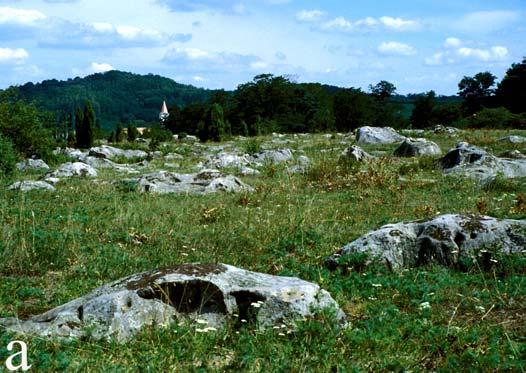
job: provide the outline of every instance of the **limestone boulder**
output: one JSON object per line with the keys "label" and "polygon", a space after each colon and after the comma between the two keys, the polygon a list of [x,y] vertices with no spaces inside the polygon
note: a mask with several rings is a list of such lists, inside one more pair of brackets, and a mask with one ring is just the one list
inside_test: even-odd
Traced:
{"label": "limestone boulder", "polygon": [[43,160],[39,159],[28,159],[23,161],[16,164],[16,166],[19,171],[36,170],[49,170],[50,168]]}
{"label": "limestone boulder", "polygon": [[264,163],[271,163],[276,164],[286,162],[293,160],[293,155],[292,150],[288,148],[273,150],[265,150],[256,154],[252,156],[252,161],[259,164]]}
{"label": "limestone boulder", "polygon": [[103,158],[112,160],[116,158],[135,159],[143,159],[148,157],[148,153],[144,151],[140,150],[125,150],[107,145],[103,145],[98,147],[94,147],[89,150],[89,155],[99,158]]}
{"label": "limestone boulder", "polygon": [[397,131],[390,127],[372,127],[367,126],[357,129],[356,140],[359,144],[389,144],[401,142],[405,140],[405,137],[399,134]]}
{"label": "limestone boulder", "polygon": [[285,324],[293,328],[296,320],[312,317],[321,311],[332,310],[340,326],[346,326],[345,315],[329,293],[315,284],[291,277],[276,276],[249,271],[224,264],[185,264],[132,275],[103,286],[82,297],[27,320],[19,320],[15,318],[0,319],[0,325],[14,332],[44,337],[105,339],[126,342],[144,328],[150,326],[166,326],[174,322],[196,323],[198,327],[222,328],[229,322],[239,325],[243,324],[262,329]]}
{"label": "limestone boulder", "polygon": [[433,263],[448,266],[452,266],[458,263],[461,258],[474,255],[483,251],[507,254],[526,252],[526,220],[497,219],[493,217],[455,214],[440,215],[431,220],[392,224],[386,225],[365,235],[346,245],[326,260],[328,266],[334,268],[344,263],[344,256],[354,253],[366,253],[370,258],[379,260],[387,264],[390,268],[399,269],[406,267],[413,267]]}
{"label": "limestone boulder", "polygon": [[34,190],[38,190],[55,191],[55,190],[54,186],[46,182],[42,181],[18,181],[13,184],[8,188],[11,190],[18,190],[24,192]]}
{"label": "limestone boulder", "polygon": [[423,138],[406,138],[394,152],[394,155],[398,157],[408,157],[431,156],[441,155],[441,150],[439,146],[435,143],[431,141],[427,140]]}
{"label": "limestone boulder", "polygon": [[97,171],[91,166],[85,163],[81,162],[69,162],[62,165],[56,170],[46,174],[46,178],[58,178],[81,177],[97,177]]}
{"label": "limestone boulder", "polygon": [[342,158],[350,160],[354,162],[363,162],[365,163],[370,161],[376,158],[363,150],[360,146],[353,145],[348,148],[342,153]]}

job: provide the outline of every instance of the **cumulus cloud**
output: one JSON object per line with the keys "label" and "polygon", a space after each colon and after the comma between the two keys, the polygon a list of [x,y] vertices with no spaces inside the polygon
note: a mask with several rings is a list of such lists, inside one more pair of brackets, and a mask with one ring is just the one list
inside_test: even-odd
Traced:
{"label": "cumulus cloud", "polygon": [[28,53],[25,49],[21,48],[14,49],[8,48],[0,48],[0,63],[20,63],[22,62],[29,57]]}
{"label": "cumulus cloud", "polygon": [[340,16],[341,17],[336,17],[321,24],[321,28],[325,30],[334,30],[346,32],[357,32],[380,31],[382,30],[387,31],[415,31],[420,29],[420,24],[417,20],[389,17],[391,16],[384,16],[379,18],[367,17],[353,21]]}
{"label": "cumulus cloud", "polygon": [[448,48],[452,47],[453,48],[457,48],[461,46],[462,42],[460,39],[453,37],[449,37],[445,40],[444,45],[444,47]]}
{"label": "cumulus cloud", "polygon": [[499,61],[505,59],[508,55],[508,49],[503,46],[494,46],[489,49],[471,48],[465,47],[459,48],[457,52],[460,57],[467,58],[471,58],[476,59],[482,61]]}
{"label": "cumulus cloud", "polygon": [[325,17],[326,16],[326,12],[320,10],[314,9],[316,10],[303,10],[297,13],[296,14],[296,19],[301,22],[314,22],[319,20]]}
{"label": "cumulus cloud", "polygon": [[380,53],[388,55],[414,55],[416,52],[415,48],[407,44],[402,43],[394,41],[388,42],[383,42],[379,45],[377,49]]}
{"label": "cumulus cloud", "polygon": [[27,26],[31,26],[47,18],[45,14],[37,10],[31,9],[24,9],[8,7],[0,7],[0,24],[11,24]]}
{"label": "cumulus cloud", "polygon": [[192,34],[168,34],[157,30],[140,28],[135,26],[125,25],[114,25],[110,23],[98,22],[86,24],[82,24],[67,22],[59,22],[50,26],[48,30],[42,35],[38,41],[40,46],[51,48],[79,49],[96,47],[101,48],[157,47],[167,45],[175,41],[184,42],[191,40]]}
{"label": "cumulus cloud", "polygon": [[92,62],[90,66],[92,72],[96,73],[100,73],[109,71],[114,70],[114,67],[111,65],[107,63],[102,63]]}
{"label": "cumulus cloud", "polygon": [[459,39],[453,38],[448,38],[444,44],[445,50],[439,51],[424,60],[425,64],[432,66],[447,64],[453,64],[461,61],[462,60],[470,60],[484,62],[496,62],[506,60],[509,54],[508,49],[504,46],[494,46],[487,48],[477,48],[465,46],[461,46],[464,44]]}
{"label": "cumulus cloud", "polygon": [[470,13],[460,18],[453,26],[455,28],[465,32],[476,33],[489,33],[503,29],[522,19],[520,12],[508,10],[495,10],[493,11],[479,11]]}

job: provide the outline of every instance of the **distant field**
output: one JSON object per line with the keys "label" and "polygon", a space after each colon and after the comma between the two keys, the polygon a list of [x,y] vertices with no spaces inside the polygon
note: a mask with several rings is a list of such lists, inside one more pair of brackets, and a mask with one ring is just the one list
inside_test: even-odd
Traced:
{"label": "distant field", "polygon": [[[370,165],[347,166],[338,162],[341,152],[353,142],[336,135],[330,138],[315,134],[304,138],[288,135],[282,140],[292,140],[284,146],[271,142],[271,136],[256,139],[263,145],[276,148],[289,147],[313,160],[306,174],[288,175],[282,165],[264,167],[261,175],[241,178],[256,189],[255,193],[193,196],[143,194],[105,182],[116,179],[114,171],[101,171],[98,183],[90,180],[65,180],[54,193],[32,192],[23,194],[0,188],[0,317],[33,315],[64,303],[116,278],[157,267],[193,262],[221,262],[264,273],[293,276],[317,283],[330,292],[346,313],[351,327],[339,331],[329,316],[300,323],[296,332],[281,337],[276,330],[258,331],[248,328],[236,329],[233,325],[226,330],[200,335],[190,325],[148,330],[126,345],[88,341],[59,342],[26,337],[34,371],[142,371],[153,372],[180,371],[348,371],[497,370],[524,371],[526,367],[526,259],[522,256],[506,258],[488,273],[474,267],[465,272],[437,267],[416,268],[394,273],[379,265],[345,273],[328,271],[323,265],[324,258],[346,243],[386,223],[429,218],[441,213],[480,213],[500,218],[526,219],[526,210],[520,207],[520,195],[526,195],[526,180],[513,180],[482,188],[471,180],[444,176],[431,159],[400,159],[390,156],[396,146],[366,147],[366,151],[385,151],[385,158]],[[425,133],[425,137],[438,143],[445,152],[461,140],[486,148],[495,155],[515,148],[526,154],[526,145],[496,142],[498,138],[511,133],[526,136],[526,131],[467,131],[455,137]],[[202,158],[191,145],[173,143],[162,150],[185,155],[176,172],[191,171]],[[15,337],[0,330],[0,367],[8,355],[6,345]],[[225,143],[226,148],[247,149],[247,139]],[[150,170],[164,169],[164,159],[151,161]],[[23,178],[36,179],[42,174],[32,173]],[[5,187],[15,180],[0,180]],[[428,301],[430,309],[418,307]]]}

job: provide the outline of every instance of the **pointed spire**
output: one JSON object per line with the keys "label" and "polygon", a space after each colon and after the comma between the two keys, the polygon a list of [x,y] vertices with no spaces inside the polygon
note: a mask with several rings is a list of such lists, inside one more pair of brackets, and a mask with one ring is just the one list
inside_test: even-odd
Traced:
{"label": "pointed spire", "polygon": [[160,120],[162,120],[166,119],[169,115],[169,114],[166,103],[163,99],[163,102],[160,114],[159,115]]}

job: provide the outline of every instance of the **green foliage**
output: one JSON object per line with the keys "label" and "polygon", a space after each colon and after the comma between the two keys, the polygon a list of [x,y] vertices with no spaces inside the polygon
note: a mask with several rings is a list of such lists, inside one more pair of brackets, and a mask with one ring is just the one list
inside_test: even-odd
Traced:
{"label": "green foliage", "polygon": [[230,135],[229,125],[225,122],[223,109],[220,105],[216,103],[211,105],[207,111],[204,118],[200,123],[199,130],[199,137],[202,142],[210,141],[214,141],[218,142],[226,139],[226,137]]}
{"label": "green foliage", "polygon": [[242,147],[245,153],[251,155],[257,154],[257,153],[261,152],[262,148],[262,141],[259,139],[255,138],[251,138],[243,142]]}
{"label": "green foliage", "polygon": [[90,101],[86,101],[81,118],[79,114],[81,109],[77,109],[76,114],[76,143],[78,148],[84,149],[91,148],[93,145],[94,137],[93,133],[96,120],[94,111],[92,105]]}
{"label": "green foliage", "polygon": [[481,129],[484,128],[491,128],[495,129],[504,128],[509,128],[526,129],[526,116],[514,114],[502,107],[499,108],[483,109],[467,119],[467,126],[471,128]]}
{"label": "green foliage", "polygon": [[426,128],[430,126],[434,121],[433,115],[434,113],[435,99],[436,95],[434,91],[430,91],[424,95],[419,96],[415,99],[414,106],[411,117],[412,128]]}
{"label": "green foliage", "polygon": [[526,112],[526,58],[524,58],[521,63],[514,63],[507,71],[505,76],[498,86],[496,93],[498,103],[505,107],[513,113],[517,114]]}
{"label": "green foliage", "polygon": [[395,85],[387,81],[383,80],[381,81],[375,85],[370,85],[369,88],[373,97],[377,98],[380,101],[384,101],[391,97],[391,96],[395,94],[396,90],[396,89]]}
{"label": "green foliage", "polygon": [[124,134],[123,127],[121,123],[118,123],[116,128],[115,131],[115,139],[117,143],[121,143],[124,139]]}
{"label": "green foliage", "polygon": [[156,150],[161,142],[171,141],[173,138],[173,134],[169,131],[163,128],[158,124],[149,128],[144,132],[143,137],[151,139],[150,146],[151,150]]}
{"label": "green foliage", "polygon": [[0,134],[11,141],[15,150],[22,156],[26,158],[34,156],[47,160],[52,157],[52,151],[56,144],[52,136],[52,132],[49,128],[49,113],[39,111],[36,107],[21,100],[15,88],[0,92]]}
{"label": "green foliage", "polygon": [[11,141],[0,134],[0,177],[5,176],[9,176],[15,171],[16,167],[17,155],[14,149],[13,145]]}
{"label": "green foliage", "polygon": [[373,123],[375,115],[374,110],[374,102],[370,97],[359,89],[354,89],[341,90],[334,98],[334,108],[335,126],[337,131],[351,131],[361,126],[371,124]]}
{"label": "green foliage", "polygon": [[139,133],[137,129],[134,125],[130,124],[128,124],[127,129],[127,141],[130,142],[134,142],[137,138],[139,135]]}
{"label": "green foliage", "polygon": [[458,85],[459,89],[458,95],[464,99],[462,106],[466,116],[472,115],[474,113],[489,105],[491,97],[494,92],[493,86],[495,85],[496,77],[489,72],[481,72],[472,77],[464,76]]}

